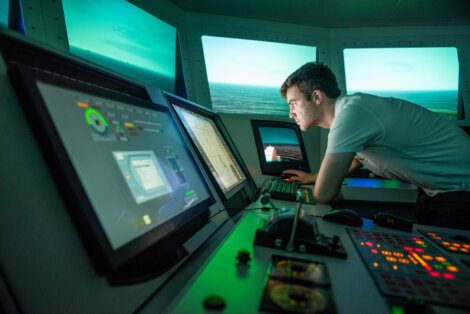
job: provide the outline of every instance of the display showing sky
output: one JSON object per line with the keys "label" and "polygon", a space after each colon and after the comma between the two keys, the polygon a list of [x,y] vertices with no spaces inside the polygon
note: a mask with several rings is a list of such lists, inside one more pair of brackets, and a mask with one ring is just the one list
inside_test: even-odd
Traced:
{"label": "display showing sky", "polygon": [[284,81],[289,74],[305,63],[316,60],[316,47],[252,40],[206,36],[202,36],[202,41],[207,74],[209,83],[222,83],[246,85],[279,87]]}
{"label": "display showing sky", "polygon": [[9,4],[9,0],[0,0],[0,26],[8,27],[8,20]]}
{"label": "display showing sky", "polygon": [[144,71],[151,71],[163,76],[173,78],[175,74],[176,46],[176,29],[128,2],[124,0],[63,0],[63,4],[69,42],[71,52],[86,57],[86,53],[98,55],[97,59],[104,57],[140,68]]}
{"label": "display showing sky", "polygon": [[259,130],[263,144],[294,144],[298,145],[299,143],[296,132],[292,129],[288,128],[262,127],[260,127]]}
{"label": "display showing sky", "polygon": [[427,47],[423,48],[370,48],[344,49],[344,56],[346,83],[348,94],[352,91],[427,91],[458,90],[459,68],[457,49],[453,47]]}

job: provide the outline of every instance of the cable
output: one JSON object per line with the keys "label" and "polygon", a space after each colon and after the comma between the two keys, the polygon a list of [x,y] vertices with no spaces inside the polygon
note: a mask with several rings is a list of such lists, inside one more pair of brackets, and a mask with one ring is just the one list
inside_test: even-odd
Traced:
{"label": "cable", "polygon": [[255,208],[229,208],[229,210],[244,211],[259,210],[268,211],[274,208],[266,207],[257,207]]}

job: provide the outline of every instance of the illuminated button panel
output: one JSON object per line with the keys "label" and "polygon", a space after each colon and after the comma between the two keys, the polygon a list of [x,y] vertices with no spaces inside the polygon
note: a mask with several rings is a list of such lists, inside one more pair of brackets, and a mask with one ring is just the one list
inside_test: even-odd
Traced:
{"label": "illuminated button panel", "polygon": [[411,296],[422,298],[428,302],[461,307],[470,308],[470,274],[447,256],[429,245],[429,243],[424,237],[373,232],[352,229],[348,229],[351,239],[382,294],[388,296],[407,298]]}
{"label": "illuminated button panel", "polygon": [[453,253],[466,254],[470,254],[470,236],[467,236],[455,233],[436,232],[427,230],[417,230],[444,249],[448,251]]}

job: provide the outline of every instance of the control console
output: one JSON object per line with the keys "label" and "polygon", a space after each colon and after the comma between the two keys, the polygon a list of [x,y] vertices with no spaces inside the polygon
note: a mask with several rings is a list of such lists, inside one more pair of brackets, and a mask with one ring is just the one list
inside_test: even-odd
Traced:
{"label": "control console", "polygon": [[299,210],[297,220],[295,211],[290,208],[282,208],[275,212],[266,220],[261,220],[255,235],[254,245],[263,246],[278,249],[285,249],[291,251],[336,257],[341,258],[347,258],[347,254],[338,236],[330,237],[326,236],[319,231],[315,217],[302,210]]}
{"label": "control console", "polygon": [[[376,228],[372,221],[365,221],[362,229],[330,224],[317,219],[312,215],[316,210],[304,211],[299,204],[297,209],[282,208],[271,213],[255,210],[248,211],[218,249],[204,269],[194,280],[172,310],[177,313],[219,311],[226,313],[380,313],[449,313],[463,313],[470,310],[470,271],[465,265],[433,243],[438,241],[449,242],[451,247],[465,248],[466,232],[457,235],[427,230],[421,232],[433,238],[433,242],[420,234],[399,232],[376,232],[369,228]],[[319,231],[333,231],[339,236],[327,237]],[[317,204],[317,216],[322,209]]]}

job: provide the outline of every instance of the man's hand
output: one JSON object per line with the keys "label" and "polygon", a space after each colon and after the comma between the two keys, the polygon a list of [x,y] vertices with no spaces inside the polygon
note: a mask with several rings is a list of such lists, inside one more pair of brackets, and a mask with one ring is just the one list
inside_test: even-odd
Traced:
{"label": "man's hand", "polygon": [[288,170],[283,171],[283,174],[286,174],[291,175],[290,180],[298,182],[302,184],[314,184],[316,180],[317,176],[317,174],[312,174],[304,172],[305,171],[297,170],[290,169]]}

